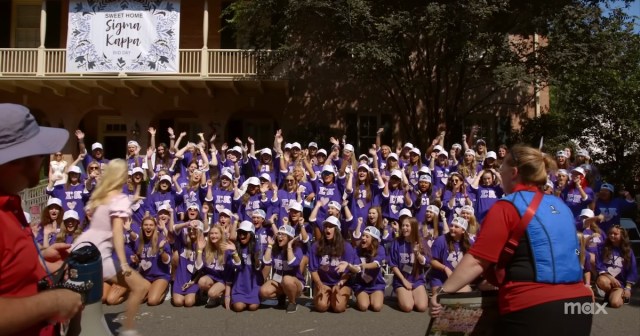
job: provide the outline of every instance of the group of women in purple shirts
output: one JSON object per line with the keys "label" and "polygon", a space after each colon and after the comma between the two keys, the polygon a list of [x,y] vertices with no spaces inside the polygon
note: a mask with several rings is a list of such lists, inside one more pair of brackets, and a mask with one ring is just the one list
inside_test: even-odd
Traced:
{"label": "group of women in purple shirts", "polygon": [[[426,311],[428,303],[427,287],[436,292],[473,243],[488,209],[503,196],[498,169],[507,152],[507,146],[500,146],[497,152],[487,151],[487,144],[480,138],[471,149],[466,140],[445,150],[443,135],[438,136],[424,152],[409,142],[395,149],[381,143],[380,136],[368,152],[358,156],[352,145],[331,138],[328,151],[312,141],[305,148],[298,142],[285,143],[281,131],[276,132],[272,146],[258,150],[252,138],[217,148],[214,136],[206,141],[201,133],[197,142],[180,145],[187,133],[177,135],[169,128],[170,144],[155,144],[156,129],[150,128],[151,144],[145,152],[135,140],[128,143],[126,154],[130,177],[123,191],[130,198],[132,215],[125,225],[126,256],[149,283],[148,305],[161,304],[170,290],[173,306],[193,307],[201,296],[207,298],[206,307],[223,306],[234,311],[255,310],[266,300],[273,299],[288,312],[295,312],[301,295],[308,288],[316,311],[343,312],[353,294],[356,309],[380,311],[389,281],[401,311]],[[586,151],[578,151],[574,162],[568,150],[557,151],[558,172],[550,172],[545,191],[561,197],[575,214],[577,230],[585,242],[585,285],[591,279],[616,304],[624,301],[637,277],[635,262],[624,230],[618,226],[621,214],[637,206],[628,192],[616,194],[613,186],[602,182]],[[76,131],[81,154],[66,170],[67,176],[65,183],[57,183],[61,176],[52,176],[47,191],[51,196],[43,212],[36,236],[43,248],[56,241],[72,242],[90,222],[91,214],[85,213],[84,207],[107,162],[101,143],[93,143],[90,152],[84,144],[84,133]],[[116,305],[126,299],[126,288],[106,285],[104,301]]]}

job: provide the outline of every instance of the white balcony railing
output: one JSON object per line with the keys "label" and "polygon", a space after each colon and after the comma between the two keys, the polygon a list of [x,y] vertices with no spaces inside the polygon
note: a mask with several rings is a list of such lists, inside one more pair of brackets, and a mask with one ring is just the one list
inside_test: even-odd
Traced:
{"label": "white balcony railing", "polygon": [[[205,77],[250,76],[255,76],[258,71],[256,52],[247,50],[189,49],[180,49],[179,71],[176,75],[182,76]],[[0,76],[20,77],[27,76],[75,77],[88,74],[72,73],[66,73],[66,49],[13,48],[0,48]],[[103,76],[116,76],[116,74],[99,74]],[[159,77],[167,74],[159,74]],[[155,76],[151,73],[146,75]]]}

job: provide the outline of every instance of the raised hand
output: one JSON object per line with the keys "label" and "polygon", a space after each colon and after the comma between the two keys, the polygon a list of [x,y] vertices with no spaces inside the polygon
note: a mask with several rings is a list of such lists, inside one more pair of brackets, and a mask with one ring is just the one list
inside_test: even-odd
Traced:
{"label": "raised hand", "polygon": [[197,242],[198,249],[202,250],[203,249],[206,247],[206,240],[204,236],[204,235],[199,234],[201,235],[198,235]]}
{"label": "raised hand", "polygon": [[181,132],[180,135],[180,137],[183,137],[187,135],[187,132]]}
{"label": "raised hand", "polygon": [[254,139],[252,137],[248,137],[247,140],[248,143],[252,145],[256,144],[255,143]]}
{"label": "raised hand", "polygon": [[149,147],[146,152],[146,156],[149,160],[151,159],[154,152],[153,148]]}
{"label": "raised hand", "polygon": [[236,137],[234,141],[236,141],[234,142],[240,146],[244,145],[243,144],[242,140],[240,138]]}
{"label": "raised hand", "polygon": [[77,130],[76,129],[75,134],[78,140],[83,140],[85,136],[85,135],[81,130]]}
{"label": "raised hand", "polygon": [[379,128],[376,133],[376,134],[380,134],[384,133],[384,128]]}
{"label": "raised hand", "polygon": [[222,152],[226,152],[227,148],[228,150],[228,145],[226,142],[221,145],[221,150]]}
{"label": "raised hand", "polygon": [[337,138],[332,137],[331,136],[330,141],[333,145],[338,145],[339,147],[339,140],[335,139]]}
{"label": "raised hand", "polygon": [[154,127],[150,127],[149,126],[148,131],[151,136],[155,136],[156,134],[156,129]]}
{"label": "raised hand", "polygon": [[175,135],[173,128],[169,127],[167,129],[167,133],[168,133],[170,137],[174,137]]}

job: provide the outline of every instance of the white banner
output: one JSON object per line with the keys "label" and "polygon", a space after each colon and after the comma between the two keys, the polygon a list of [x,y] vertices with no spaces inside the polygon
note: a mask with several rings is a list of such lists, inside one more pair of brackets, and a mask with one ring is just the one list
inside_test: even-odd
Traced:
{"label": "white banner", "polygon": [[180,16],[180,0],[70,0],[67,45],[66,72],[179,72],[179,38]]}

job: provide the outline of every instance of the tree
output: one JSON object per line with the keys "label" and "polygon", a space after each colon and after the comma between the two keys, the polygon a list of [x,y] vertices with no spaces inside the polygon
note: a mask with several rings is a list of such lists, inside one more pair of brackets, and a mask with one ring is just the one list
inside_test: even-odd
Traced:
{"label": "tree", "polygon": [[237,33],[250,45],[258,49],[275,49],[268,64],[273,64],[273,69],[287,68],[294,99],[302,100],[311,117],[333,112],[338,109],[355,109],[389,113],[397,120],[402,138],[424,146],[444,128],[449,139],[460,139],[468,115],[483,113],[506,116],[532,102],[536,88],[541,89],[540,78],[545,72],[537,57],[538,50],[534,47],[532,37],[535,32],[545,34],[549,18],[566,6],[573,6],[580,1],[562,0],[515,1],[499,0],[436,1],[422,0],[252,0],[235,2],[228,10]]}
{"label": "tree", "polygon": [[[633,31],[633,19],[620,10],[615,10],[606,16],[599,5],[589,5],[559,12],[550,26],[549,45],[540,56],[548,66],[549,83],[553,86],[553,97],[550,115],[528,123],[516,139],[528,142],[535,141],[535,133],[542,132],[551,146],[545,147],[550,153],[555,149],[552,145],[561,145],[571,140],[579,147],[588,149],[600,168],[604,179],[614,183],[622,183],[630,187],[640,180],[640,34]],[[543,129],[552,130],[545,133]]]}

